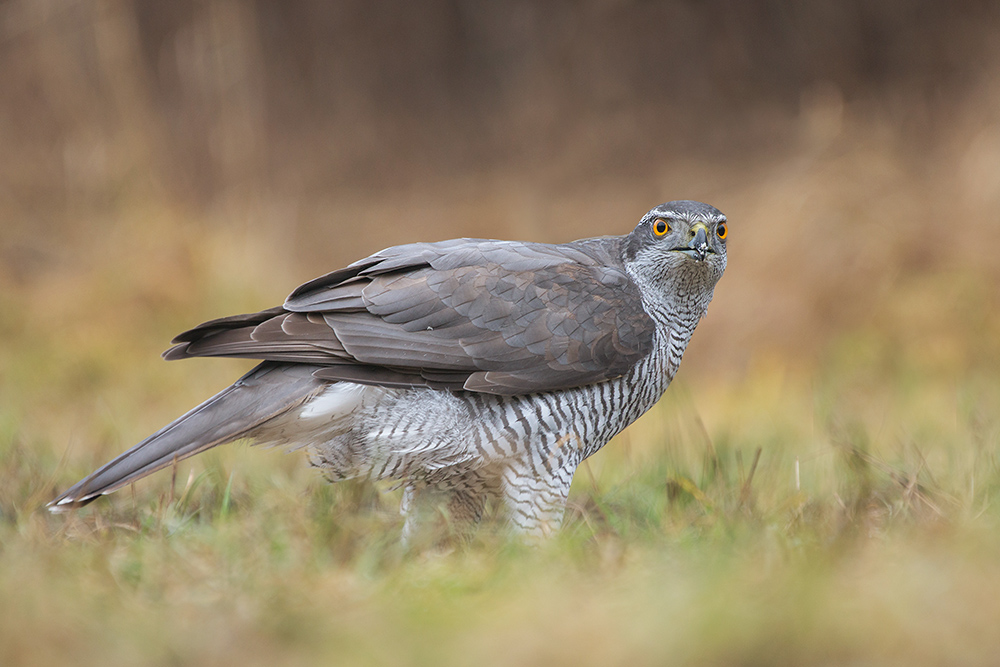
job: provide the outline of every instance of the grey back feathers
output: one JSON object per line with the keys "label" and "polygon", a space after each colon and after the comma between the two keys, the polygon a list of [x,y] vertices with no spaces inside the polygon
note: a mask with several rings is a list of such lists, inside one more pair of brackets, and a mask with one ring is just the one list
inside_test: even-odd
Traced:
{"label": "grey back feathers", "polygon": [[546,532],[557,525],[575,467],[655,402],[672,378],[695,325],[703,315],[726,264],[726,217],[702,203],[681,201],[655,207],[628,236],[588,239],[559,245],[468,239],[392,247],[300,286],[277,308],[207,322],[178,336],[164,357],[233,356],[265,361],[240,381],[137,445],[53,501],[55,510],[80,505],[182,458],[234,439],[305,445],[332,479],[361,476],[402,480],[408,533],[422,497],[444,497],[453,515],[477,521],[489,496],[501,498],[515,524],[530,532]]}
{"label": "grey back feathers", "polygon": [[500,394],[517,394],[579,386],[621,376],[651,350],[654,324],[642,307],[639,291],[629,278],[621,260],[621,238],[610,238],[559,245],[468,239],[393,247],[301,286],[291,294],[282,308],[262,312],[254,319],[243,316],[213,321],[177,336],[177,345],[165,354],[168,359],[198,356],[231,356],[325,365],[318,378],[382,385],[461,389]]}

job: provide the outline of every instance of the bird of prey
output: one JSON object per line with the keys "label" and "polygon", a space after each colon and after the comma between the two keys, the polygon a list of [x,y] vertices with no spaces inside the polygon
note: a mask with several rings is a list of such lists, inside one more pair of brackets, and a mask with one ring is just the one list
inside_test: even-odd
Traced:
{"label": "bird of prey", "polygon": [[478,522],[489,499],[494,498],[516,530],[543,536],[559,526],[575,468],[656,403],[673,378],[697,323],[704,315],[726,265],[727,218],[714,207],[694,201],[672,201],[649,210],[630,234],[585,239],[559,245],[464,238],[392,247],[295,288],[281,307],[209,321],[177,336],[165,359],[212,356],[253,358],[263,361],[237,382],[152,435],[67,490],[49,505],[54,511],[78,507],[188,456],[241,438],[268,445],[303,445],[332,481],[351,478],[394,479],[403,486],[404,539],[413,532],[421,501],[436,497],[456,521]]}

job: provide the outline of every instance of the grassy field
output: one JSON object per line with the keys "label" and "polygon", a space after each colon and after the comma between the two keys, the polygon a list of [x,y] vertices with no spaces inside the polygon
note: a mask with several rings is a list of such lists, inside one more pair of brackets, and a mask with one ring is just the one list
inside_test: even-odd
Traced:
{"label": "grassy field", "polygon": [[[0,664],[423,664],[992,665],[1000,654],[1000,546],[999,387],[996,381],[996,341],[979,336],[996,328],[996,316],[961,307],[984,289],[973,276],[954,273],[897,286],[898,313],[830,335],[808,366],[772,353],[755,355],[741,373],[705,374],[696,356],[658,406],[579,470],[571,494],[567,525],[556,538],[537,548],[523,547],[489,524],[468,543],[446,539],[405,553],[398,547],[397,493],[363,484],[326,485],[301,454],[230,446],[168,470],[72,515],[50,515],[43,506],[56,492],[237,376],[244,364],[219,359],[167,365],[155,357],[168,335],[218,313],[269,306],[294,283],[287,266],[254,268],[265,248],[226,228],[195,236],[173,220],[146,219],[115,236],[78,242],[82,258],[27,287],[2,292],[0,416]],[[955,313],[960,325],[951,330],[922,325],[929,309]]]}
{"label": "grassy field", "polygon": [[[998,665],[1000,654],[1000,26],[998,2],[680,2],[484,3],[256,2],[55,2],[19,0],[0,5],[0,516],[0,667],[31,665],[786,665]],[[399,547],[398,492],[362,484],[327,485],[302,454],[228,446],[180,464],[72,514],[51,515],[44,504],[78,479],[232,381],[252,364],[232,360],[160,361],[170,337],[207,319],[273,306],[298,284],[390,244],[468,236],[554,242],[625,231],[651,206],[678,197],[715,204],[730,217],[729,266],[673,385],[658,406],[578,470],[563,531],[541,546],[526,548],[490,522],[468,541],[453,539],[442,516],[438,532],[407,553]]]}

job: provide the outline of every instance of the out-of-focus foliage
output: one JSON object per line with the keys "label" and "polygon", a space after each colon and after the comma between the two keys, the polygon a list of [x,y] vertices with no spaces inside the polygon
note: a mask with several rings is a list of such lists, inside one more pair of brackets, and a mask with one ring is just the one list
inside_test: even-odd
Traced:
{"label": "out-of-focus foliage", "polygon": [[[335,663],[348,664],[987,664],[995,662],[1000,572],[996,556],[1000,465],[1000,5],[993,1],[641,2],[189,2],[7,0],[0,10],[0,664]],[[392,495],[361,485],[325,486],[299,455],[226,448],[160,474],[72,516],[50,516],[41,508],[53,493],[233,380],[247,364],[226,359],[164,364],[156,356],[173,334],[206,319],[275,305],[298,283],[390,244],[462,236],[554,241],[627,231],[649,207],[674,197],[707,200],[730,215],[730,267],[663,403],[580,470],[572,491],[568,528],[540,550],[523,550],[489,529],[454,549],[402,554]]]}
{"label": "out-of-focus foliage", "polygon": [[[673,198],[701,198],[717,205],[733,218],[733,262],[691,364],[740,370],[761,347],[814,359],[841,329],[870,325],[947,338],[901,312],[901,296],[922,302],[932,328],[955,317],[928,314],[969,301],[996,311],[996,290],[976,288],[977,277],[997,281],[1000,207],[1000,10],[994,2],[685,2],[488,3],[452,0],[427,3],[301,2],[49,2],[11,0],[0,11],[0,134],[5,158],[0,165],[0,279],[12,289],[31,288],[58,272],[73,277],[115,237],[185,228],[195,249],[201,236],[225,229],[269,249],[266,275],[274,276],[273,300],[297,283],[390,243],[466,235],[555,241],[627,230],[652,204]],[[939,275],[962,275],[964,288],[935,285]],[[992,326],[981,319],[957,323],[963,331]],[[947,361],[978,365],[978,352]],[[165,248],[158,262],[169,263],[176,248]],[[179,274],[191,268],[175,256]]]}

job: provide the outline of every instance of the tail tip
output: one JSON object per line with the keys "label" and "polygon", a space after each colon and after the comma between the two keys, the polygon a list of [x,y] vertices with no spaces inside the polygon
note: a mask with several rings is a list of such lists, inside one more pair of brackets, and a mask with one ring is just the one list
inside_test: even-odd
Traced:
{"label": "tail tip", "polygon": [[96,499],[97,495],[82,498],[65,494],[49,502],[46,507],[50,513],[57,514],[63,513],[83,507]]}

